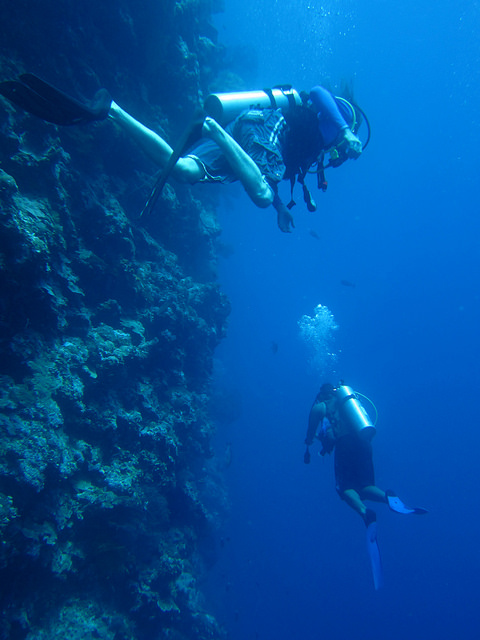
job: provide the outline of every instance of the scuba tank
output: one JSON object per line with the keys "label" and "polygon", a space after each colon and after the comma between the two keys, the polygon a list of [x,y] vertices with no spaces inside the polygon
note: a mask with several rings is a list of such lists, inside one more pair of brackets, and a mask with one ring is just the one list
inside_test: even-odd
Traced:
{"label": "scuba tank", "polygon": [[376,433],[376,427],[365,410],[352,388],[344,384],[341,384],[336,388],[335,395],[338,400],[340,415],[350,427],[354,431],[358,432],[364,438],[369,441],[373,438]]}
{"label": "scuba tank", "polygon": [[302,106],[302,100],[298,92],[289,85],[283,85],[270,89],[239,92],[210,94],[206,99],[204,105],[205,112],[223,126],[234,120],[242,112],[249,109],[264,109],[269,108],[287,110],[297,105]]}

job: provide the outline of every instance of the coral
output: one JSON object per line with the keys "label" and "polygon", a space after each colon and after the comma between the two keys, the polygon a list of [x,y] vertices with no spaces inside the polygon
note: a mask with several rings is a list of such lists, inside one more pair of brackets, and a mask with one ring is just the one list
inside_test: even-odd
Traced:
{"label": "coral", "polygon": [[[216,241],[220,232],[215,213],[215,196],[196,198],[189,187],[168,185],[152,216],[142,221],[137,218],[153,181],[151,165],[133,149],[130,154],[120,133],[106,122],[83,128],[55,128],[3,103],[0,112],[0,328],[0,583],[9,587],[0,590],[0,638],[16,640],[73,639],[221,638],[222,634],[211,612],[205,611],[199,579],[203,570],[199,540],[213,530],[226,503],[221,476],[205,461],[211,454],[210,380],[215,349],[225,334],[230,305],[215,281]],[[59,24],[57,3],[46,0],[40,8],[19,0],[0,27],[4,56],[0,60],[5,77],[34,67],[39,45],[42,49],[44,69],[49,69],[49,80],[77,95],[91,95],[101,82],[111,85],[127,105],[134,95],[138,115],[174,136],[184,128],[187,115],[208,88],[222,55],[208,22],[213,3],[205,0],[153,3],[97,3],[78,13],[70,0],[63,7],[71,22]],[[95,26],[104,21],[120,40],[105,40]],[[56,36],[62,56],[43,45]],[[27,25],[21,16],[28,7],[30,19]],[[152,12],[159,22],[150,24]],[[103,69],[93,70],[100,59]]]}
{"label": "coral", "polygon": [[125,640],[135,638],[128,620],[116,613],[110,612],[90,601],[72,600],[51,616],[43,629],[33,629],[26,635],[26,640],[64,640],[68,638],[72,640],[117,640],[121,638]]}

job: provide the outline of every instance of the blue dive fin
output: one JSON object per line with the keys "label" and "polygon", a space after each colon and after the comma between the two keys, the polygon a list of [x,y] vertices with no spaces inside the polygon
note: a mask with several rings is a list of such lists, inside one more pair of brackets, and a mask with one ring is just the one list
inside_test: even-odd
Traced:
{"label": "blue dive fin", "polygon": [[389,508],[393,511],[397,513],[404,514],[415,514],[419,515],[428,513],[427,509],[419,508],[412,508],[408,507],[391,491],[387,491],[386,494]]}
{"label": "blue dive fin", "polygon": [[373,521],[368,525],[366,534],[367,548],[371,563],[374,582],[375,589],[378,590],[383,586],[383,571],[381,559],[377,541],[377,522]]}

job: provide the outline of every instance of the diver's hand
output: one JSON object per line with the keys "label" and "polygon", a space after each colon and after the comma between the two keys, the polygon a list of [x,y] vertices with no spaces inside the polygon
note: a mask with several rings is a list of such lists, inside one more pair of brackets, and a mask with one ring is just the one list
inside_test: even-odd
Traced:
{"label": "diver's hand", "polygon": [[290,227],[295,228],[293,218],[289,210],[278,196],[278,193],[275,192],[272,204],[277,212],[277,222],[278,226],[282,232],[288,233],[292,232]]}
{"label": "diver's hand", "polygon": [[304,463],[306,464],[310,464],[311,458],[311,456],[308,445],[304,454]]}
{"label": "diver's hand", "polygon": [[277,222],[278,226],[282,232],[287,233],[291,233],[291,228],[295,228],[294,222],[293,218],[288,209],[284,206],[280,207],[282,208],[277,209]]}
{"label": "diver's hand", "polygon": [[352,159],[356,159],[361,156],[362,150],[362,144],[358,137],[349,129],[347,128],[342,130],[343,142],[346,146],[345,145],[345,150],[347,157]]}

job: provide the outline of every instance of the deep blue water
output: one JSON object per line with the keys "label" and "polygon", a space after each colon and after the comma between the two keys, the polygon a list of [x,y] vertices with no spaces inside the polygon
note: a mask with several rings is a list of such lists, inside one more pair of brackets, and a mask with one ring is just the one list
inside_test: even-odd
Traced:
{"label": "deep blue water", "polygon": [[[234,459],[227,471],[232,507],[210,586],[210,596],[234,640],[304,638],[355,639],[479,638],[478,592],[480,519],[477,500],[479,433],[478,408],[480,380],[478,330],[480,319],[478,248],[480,237],[478,184],[480,133],[479,105],[480,7],[478,2],[308,1],[226,0],[226,12],[216,17],[222,41],[247,48],[257,66],[251,77],[256,89],[287,81],[302,90],[329,79],[331,83],[354,79],[355,98],[369,116],[373,140],[362,158],[330,172],[328,193],[315,193],[319,209],[311,215],[299,204],[294,210],[296,228],[290,236],[277,230],[273,211],[257,210],[236,187],[228,188],[222,203],[223,240],[234,247],[234,254],[221,262],[220,280],[233,305],[228,337],[218,351],[218,368],[224,384],[242,395],[243,416],[218,434],[218,450],[231,442]],[[402,517],[378,506],[379,540],[385,571],[385,589],[374,592],[361,520],[338,499],[334,490],[333,461],[314,455],[310,467],[303,464],[303,442],[311,403],[323,378],[308,366],[308,353],[299,337],[297,321],[320,303],[330,308],[338,325],[333,348],[338,355],[332,381],[342,378],[374,400],[380,413],[374,453],[378,486],[395,489],[405,501],[431,510],[425,517]],[[354,282],[355,288],[341,285],[342,279]]]}

